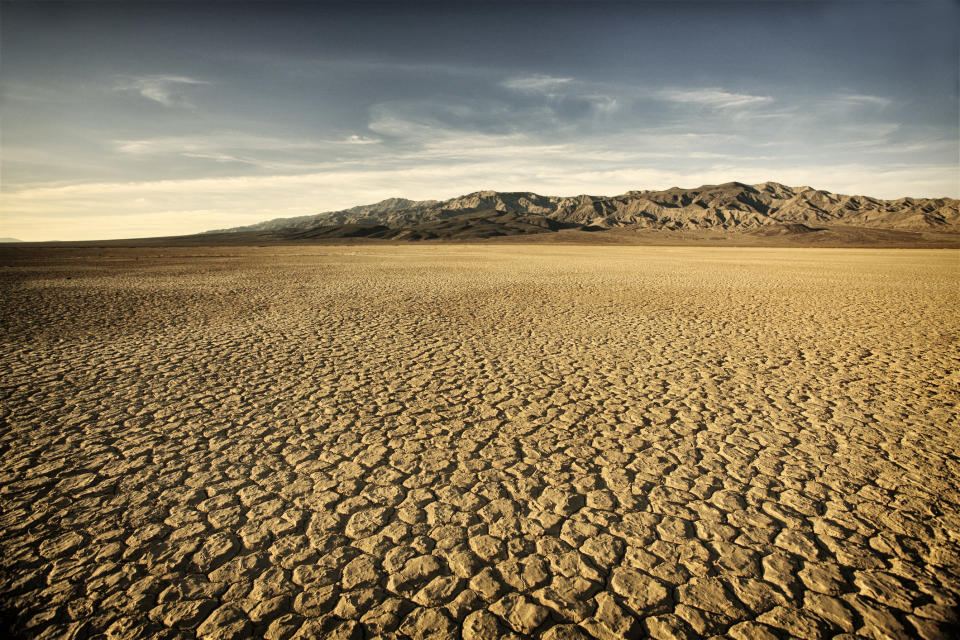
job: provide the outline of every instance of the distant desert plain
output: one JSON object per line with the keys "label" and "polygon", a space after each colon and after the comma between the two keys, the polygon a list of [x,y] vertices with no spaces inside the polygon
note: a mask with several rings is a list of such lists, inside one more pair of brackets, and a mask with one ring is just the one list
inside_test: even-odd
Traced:
{"label": "distant desert plain", "polygon": [[[593,229],[600,222],[499,241],[401,242],[389,231],[373,242],[324,229],[307,238],[211,234],[184,240],[0,247],[0,371],[0,623],[22,638],[252,638],[675,639],[956,638],[960,597],[960,258],[949,201],[936,213],[869,228],[832,220],[834,248],[792,246],[823,221],[759,223],[744,229]],[[482,202],[466,213],[518,221]],[[445,210],[419,227],[463,215]],[[942,248],[848,248],[854,244]],[[321,219],[295,233],[332,226]]]}

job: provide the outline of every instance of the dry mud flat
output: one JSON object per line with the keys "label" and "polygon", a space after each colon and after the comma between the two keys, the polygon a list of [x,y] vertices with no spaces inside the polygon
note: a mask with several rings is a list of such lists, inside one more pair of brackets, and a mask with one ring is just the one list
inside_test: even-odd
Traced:
{"label": "dry mud flat", "polygon": [[956,409],[960,376],[957,311],[960,264],[957,251],[906,251],[514,246],[353,247],[25,250],[3,255],[0,468],[0,604],[18,636],[45,638],[624,638],[947,637],[955,632],[960,590],[960,446]]}

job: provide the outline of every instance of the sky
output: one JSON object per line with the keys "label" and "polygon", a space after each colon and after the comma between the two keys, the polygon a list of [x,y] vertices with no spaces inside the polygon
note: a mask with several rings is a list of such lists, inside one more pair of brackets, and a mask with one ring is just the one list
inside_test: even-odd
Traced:
{"label": "sky", "polygon": [[186,234],[372,203],[390,197],[441,199],[485,189],[559,195],[615,195],[631,190],[767,181],[886,198],[960,196],[960,146],[958,142],[958,32],[960,1],[917,1],[613,2],[409,3],[155,2],[4,2],[0,13],[0,235],[27,240],[80,240]]}

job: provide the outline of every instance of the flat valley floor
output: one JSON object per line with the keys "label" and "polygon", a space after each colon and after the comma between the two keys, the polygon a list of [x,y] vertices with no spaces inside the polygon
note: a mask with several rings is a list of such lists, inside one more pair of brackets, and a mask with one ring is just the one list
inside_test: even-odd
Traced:
{"label": "flat valley floor", "polygon": [[358,246],[2,249],[0,395],[0,610],[18,638],[701,638],[946,638],[955,633],[960,593],[960,322],[960,251],[511,245]]}

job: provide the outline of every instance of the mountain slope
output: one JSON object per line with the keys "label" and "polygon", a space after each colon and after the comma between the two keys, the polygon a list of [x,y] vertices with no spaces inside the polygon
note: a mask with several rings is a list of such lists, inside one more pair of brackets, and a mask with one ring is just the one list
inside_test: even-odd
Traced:
{"label": "mountain slope", "polygon": [[437,201],[426,201],[418,202],[402,198],[390,198],[374,204],[356,206],[346,210],[286,218],[277,218],[251,225],[219,230],[213,230],[206,233],[269,232],[292,229],[308,229],[320,225],[365,224],[376,224],[379,219],[397,210],[416,210],[436,205]]}
{"label": "mountain slope", "polygon": [[[466,227],[438,222],[471,214],[469,226],[479,233],[481,225],[488,229],[484,233],[507,234],[556,231],[561,228],[608,229],[622,227],[655,230],[696,230],[711,229],[733,231],[757,230],[769,225],[844,226],[917,231],[960,231],[960,212],[957,199],[902,198],[895,200],[837,194],[805,187],[790,187],[772,182],[753,185],[732,182],[690,189],[673,188],[660,191],[632,191],[613,197],[583,195],[572,197],[545,196],[533,193],[481,191],[442,201],[414,201],[398,198],[344,210],[294,218],[278,219],[219,232],[260,232],[287,237],[307,237],[311,230],[347,225],[382,226],[392,230],[372,232],[372,237],[470,237]],[[403,235],[393,230],[411,231]],[[332,233],[328,230],[316,234],[322,235]],[[432,230],[429,223],[438,223]]]}
{"label": "mountain slope", "polygon": [[539,215],[497,211],[491,209],[458,214],[399,228],[392,228],[378,224],[352,223],[337,225],[324,225],[306,229],[288,229],[275,232],[285,238],[292,240],[350,238],[363,238],[405,240],[472,240],[506,236],[546,233],[566,229],[589,231],[594,229],[579,224],[562,222]]}

